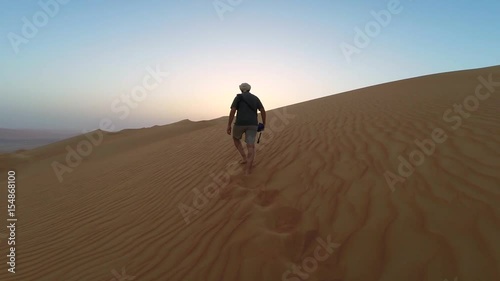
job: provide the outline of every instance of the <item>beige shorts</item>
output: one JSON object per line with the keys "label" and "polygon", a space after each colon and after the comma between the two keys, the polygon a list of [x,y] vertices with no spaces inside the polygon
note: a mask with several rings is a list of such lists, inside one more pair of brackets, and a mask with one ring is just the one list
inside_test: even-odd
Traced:
{"label": "beige shorts", "polygon": [[253,125],[247,126],[239,126],[235,125],[234,124],[232,133],[233,137],[237,139],[241,139],[244,132],[245,134],[245,142],[248,144],[254,144],[255,142],[256,137],[257,133],[257,126]]}

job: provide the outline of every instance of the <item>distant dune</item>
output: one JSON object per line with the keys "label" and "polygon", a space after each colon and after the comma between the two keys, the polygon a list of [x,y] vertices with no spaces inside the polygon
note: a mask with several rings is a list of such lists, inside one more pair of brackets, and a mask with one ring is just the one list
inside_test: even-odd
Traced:
{"label": "distant dune", "polygon": [[79,135],[80,133],[75,131],[61,130],[44,130],[22,129],[10,129],[0,128],[0,152],[13,152],[17,150],[28,149],[39,147],[44,145],[56,142],[67,138]]}
{"label": "distant dune", "polygon": [[[17,238],[18,271],[14,276],[2,269],[0,280],[194,280],[234,280],[389,281],[500,280],[500,84],[500,72],[500,66],[408,79],[321,98],[269,111],[268,125],[257,147],[256,165],[252,177],[243,177],[231,138],[225,133],[226,117],[204,122],[181,121],[170,125],[111,133],[97,131],[31,150],[0,155],[0,174],[5,175],[7,169],[17,170],[18,223]],[[7,188],[0,188],[0,198],[7,198]],[[0,181],[5,186],[5,176]]]}

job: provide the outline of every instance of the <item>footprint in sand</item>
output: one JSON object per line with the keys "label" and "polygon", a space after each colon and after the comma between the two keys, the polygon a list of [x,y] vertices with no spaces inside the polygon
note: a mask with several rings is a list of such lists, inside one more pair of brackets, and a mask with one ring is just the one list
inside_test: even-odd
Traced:
{"label": "footprint in sand", "polygon": [[271,212],[272,213],[269,217],[269,221],[268,223],[272,230],[278,233],[289,233],[293,231],[300,221],[303,213],[299,210],[291,207],[281,207],[276,209]]}
{"label": "footprint in sand", "polygon": [[279,192],[278,190],[260,190],[257,194],[255,198],[254,197],[254,202],[258,205],[264,207],[266,207],[273,203]]}
{"label": "footprint in sand", "polygon": [[[220,198],[224,200],[225,199],[230,199],[232,198],[235,191],[236,191],[236,197],[238,197],[238,194],[243,195],[247,193],[249,188],[245,187],[242,181],[237,179],[236,180],[232,179],[231,179],[229,183],[225,186],[221,188],[220,187],[219,194]],[[244,192],[238,192],[240,191],[246,191]]]}
{"label": "footprint in sand", "polygon": [[220,189],[220,198],[223,199],[232,198],[233,193],[240,190],[239,195],[246,195],[248,191],[254,192],[262,188],[262,184],[257,177],[248,176],[240,174],[236,176],[231,176],[228,184],[224,187]]}

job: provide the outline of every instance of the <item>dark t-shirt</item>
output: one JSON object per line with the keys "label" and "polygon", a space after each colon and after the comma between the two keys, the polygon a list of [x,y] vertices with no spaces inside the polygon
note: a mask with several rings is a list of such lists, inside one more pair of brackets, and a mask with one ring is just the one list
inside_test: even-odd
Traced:
{"label": "dark t-shirt", "polygon": [[[261,111],[263,107],[261,102],[258,97],[248,92],[247,93],[239,94],[235,97],[231,105],[231,108],[237,108],[237,114],[235,124],[241,126],[253,125],[258,126],[257,109]],[[245,101],[241,100],[244,99]]]}

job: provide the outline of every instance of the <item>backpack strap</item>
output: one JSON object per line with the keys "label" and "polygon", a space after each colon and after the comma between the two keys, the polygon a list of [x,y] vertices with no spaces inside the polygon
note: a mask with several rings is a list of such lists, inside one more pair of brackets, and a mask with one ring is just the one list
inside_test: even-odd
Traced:
{"label": "backpack strap", "polygon": [[247,104],[249,108],[256,112],[258,111],[246,101],[242,94],[238,94],[239,98],[240,96],[240,100],[241,100]]}

